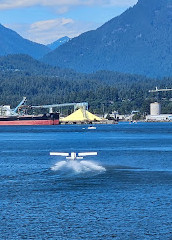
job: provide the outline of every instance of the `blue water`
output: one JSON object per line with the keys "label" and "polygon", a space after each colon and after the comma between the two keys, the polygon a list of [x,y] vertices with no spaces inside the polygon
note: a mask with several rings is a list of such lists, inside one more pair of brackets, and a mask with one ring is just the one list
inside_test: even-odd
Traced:
{"label": "blue water", "polygon": [[[32,126],[0,127],[0,240],[37,239],[65,240],[109,240],[113,239],[122,240],[172,240],[172,123],[141,123],[135,124],[121,123],[117,125],[97,125],[97,130],[88,130],[85,125],[61,126]],[[86,157],[85,162],[79,161],[75,163],[64,162],[64,157],[49,156],[49,151],[72,152],[98,151],[98,156]]]}

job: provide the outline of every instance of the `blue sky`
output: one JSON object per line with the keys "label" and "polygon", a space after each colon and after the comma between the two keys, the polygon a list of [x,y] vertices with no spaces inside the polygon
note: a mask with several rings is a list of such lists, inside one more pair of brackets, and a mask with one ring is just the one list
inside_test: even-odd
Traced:
{"label": "blue sky", "polygon": [[120,14],[130,7],[137,3],[137,0],[21,0],[0,0],[0,23],[5,26],[10,28],[17,32],[23,37],[36,42],[46,44],[50,43],[56,40],[61,37],[66,36],[73,37],[77,36],[82,33],[89,30],[95,29],[114,17]]}

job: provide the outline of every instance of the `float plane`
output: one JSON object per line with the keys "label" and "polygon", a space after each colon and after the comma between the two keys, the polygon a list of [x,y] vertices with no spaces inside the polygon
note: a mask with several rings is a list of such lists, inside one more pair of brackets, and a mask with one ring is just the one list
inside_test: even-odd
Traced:
{"label": "float plane", "polygon": [[66,157],[67,160],[73,160],[71,161],[76,160],[80,160],[84,158],[82,157],[89,156],[93,156],[97,155],[97,152],[83,152],[79,153],[73,152],[69,153],[55,152],[50,152],[50,155],[53,156],[62,156]]}

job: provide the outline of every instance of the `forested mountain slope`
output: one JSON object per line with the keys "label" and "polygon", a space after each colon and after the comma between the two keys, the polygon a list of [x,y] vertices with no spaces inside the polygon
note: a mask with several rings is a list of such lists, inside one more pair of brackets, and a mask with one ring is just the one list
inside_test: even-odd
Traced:
{"label": "forested mountain slope", "polygon": [[37,59],[42,57],[43,55],[47,54],[50,50],[48,47],[41,44],[36,43],[23,38],[13,30],[7,28],[0,24],[0,56],[2,56],[10,54],[19,54],[17,53],[23,54],[27,54]]}
{"label": "forested mountain slope", "polygon": [[[5,57],[0,57],[0,105],[8,104],[9,105],[16,106],[19,101],[25,96],[28,98],[28,104],[34,104],[34,105],[55,103],[78,102],[89,102],[90,110],[96,113],[102,113],[104,108],[105,112],[110,112],[113,110],[117,110],[121,113],[129,113],[133,110],[140,110],[142,113],[149,112],[149,103],[156,100],[155,96],[149,93],[148,90],[152,89],[156,86],[165,88],[166,87],[172,88],[172,78],[156,79],[152,79],[141,76],[107,71],[99,71],[93,74],[80,74],[70,70],[61,69],[57,67],[48,66],[26,55],[10,55]],[[170,91],[169,93],[165,93],[159,96],[166,99],[163,103],[163,112],[172,112],[172,103],[167,100],[171,98]]]}
{"label": "forested mountain slope", "polygon": [[43,59],[43,61],[50,64],[66,68],[71,68],[81,72],[94,72],[98,70],[109,70],[127,73],[133,73],[156,77],[171,76],[172,68],[172,17],[172,0],[139,0],[137,4],[132,8],[129,9],[119,16],[114,18],[96,30],[87,32],[73,39],[47,55]]}

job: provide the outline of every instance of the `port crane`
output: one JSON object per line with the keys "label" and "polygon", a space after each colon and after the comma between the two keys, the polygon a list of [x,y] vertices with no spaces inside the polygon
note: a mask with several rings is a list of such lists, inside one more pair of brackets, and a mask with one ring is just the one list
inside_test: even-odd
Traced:
{"label": "port crane", "polygon": [[22,101],[13,109],[8,108],[10,107],[4,106],[0,106],[1,112],[4,112],[2,111],[7,112],[10,114],[8,115],[14,116],[18,116],[19,115],[18,111],[22,105],[23,106],[26,102],[27,101],[26,97],[23,97]]}
{"label": "port crane", "polygon": [[26,103],[27,99],[26,97],[23,97],[22,101],[19,103],[15,109],[12,110],[16,113],[17,113],[18,109],[24,104]]}
{"label": "port crane", "polygon": [[52,111],[53,113],[53,108],[57,108],[66,107],[74,106],[74,111],[78,108],[82,108],[86,110],[88,110],[88,103],[86,102],[83,102],[79,103],[71,103],[57,104],[45,105],[31,106],[33,109],[38,109],[43,108],[41,109],[45,108],[43,109],[49,109],[50,114]]}
{"label": "port crane", "polygon": [[171,91],[172,91],[172,89],[166,89],[168,88],[164,89],[158,89],[158,87],[156,87],[155,90],[149,90],[150,93],[158,92]]}
{"label": "port crane", "polygon": [[7,106],[0,106],[0,111],[3,112],[8,112],[9,115],[13,116],[17,116],[21,114],[20,111],[20,110],[25,108],[26,109],[49,109],[49,113],[53,113],[53,108],[57,108],[68,107],[73,106],[74,108],[74,112],[77,108],[81,108],[85,111],[88,110],[88,104],[87,102],[75,103],[69,103],[59,104],[41,105],[35,106],[29,105],[25,105],[27,98],[25,97],[23,97],[22,101],[13,109],[11,109]]}
{"label": "port crane", "polygon": [[172,91],[172,89],[168,88],[162,89],[158,89],[158,87],[157,87],[153,90],[149,90],[149,93],[157,93],[157,101],[159,98],[159,93],[162,92]]}

